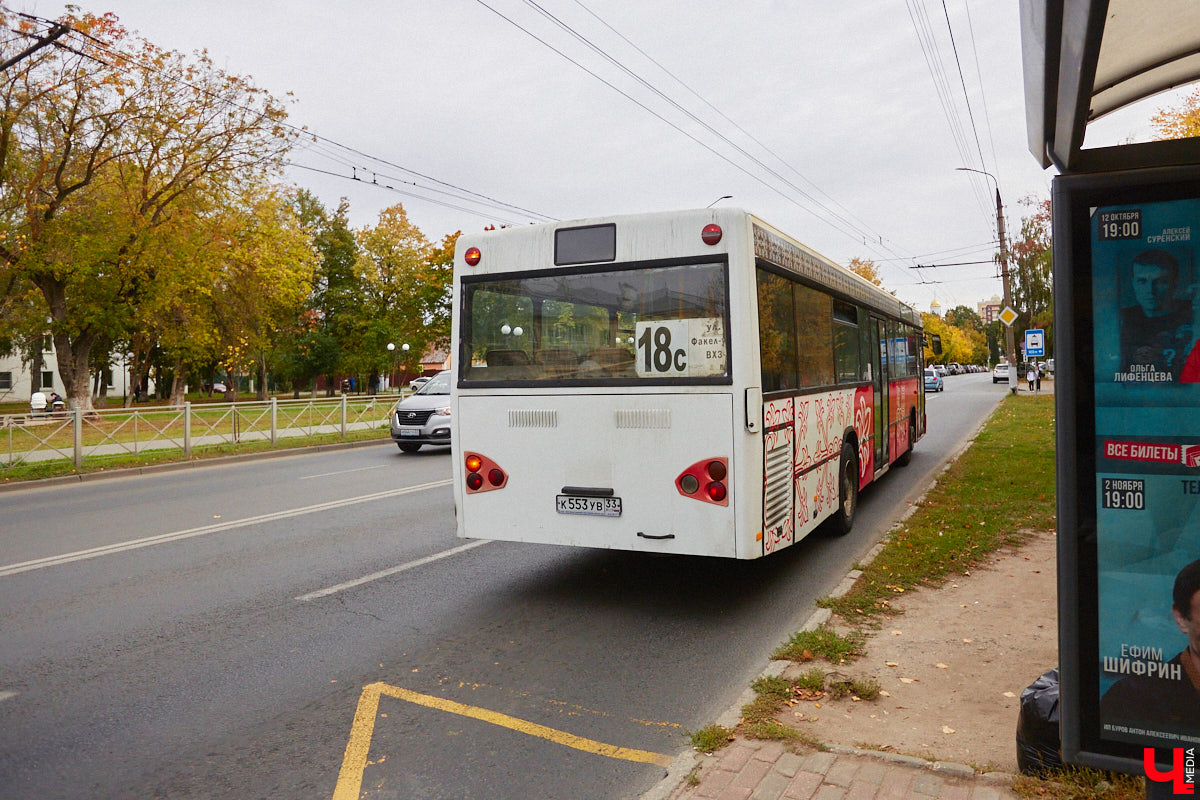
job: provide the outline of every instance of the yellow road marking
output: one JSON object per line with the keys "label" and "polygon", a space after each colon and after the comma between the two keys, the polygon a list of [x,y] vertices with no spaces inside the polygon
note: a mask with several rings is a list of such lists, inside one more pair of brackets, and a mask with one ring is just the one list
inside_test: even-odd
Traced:
{"label": "yellow road marking", "polygon": [[363,773],[366,766],[381,696],[387,696],[431,708],[468,717],[548,740],[571,748],[612,758],[659,765],[665,767],[670,765],[672,758],[663,754],[611,745],[489,710],[415,692],[378,682],[365,686],[360,696],[343,762],[333,796],[333,800],[357,800],[360,796]]}

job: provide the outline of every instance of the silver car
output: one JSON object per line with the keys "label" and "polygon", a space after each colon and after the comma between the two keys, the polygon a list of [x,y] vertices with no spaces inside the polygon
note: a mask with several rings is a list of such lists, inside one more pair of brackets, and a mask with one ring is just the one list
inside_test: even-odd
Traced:
{"label": "silver car", "polygon": [[402,452],[410,453],[418,451],[422,445],[449,445],[451,441],[451,410],[450,405],[451,371],[438,372],[412,395],[398,403],[392,415],[390,426],[391,436]]}

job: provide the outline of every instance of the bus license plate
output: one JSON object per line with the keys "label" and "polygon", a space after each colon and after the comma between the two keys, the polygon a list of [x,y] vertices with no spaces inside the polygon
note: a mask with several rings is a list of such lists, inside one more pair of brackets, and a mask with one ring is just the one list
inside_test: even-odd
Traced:
{"label": "bus license plate", "polygon": [[616,517],[622,514],[622,502],[620,497],[586,497],[566,495],[556,495],[556,511],[561,514],[574,514],[608,516]]}

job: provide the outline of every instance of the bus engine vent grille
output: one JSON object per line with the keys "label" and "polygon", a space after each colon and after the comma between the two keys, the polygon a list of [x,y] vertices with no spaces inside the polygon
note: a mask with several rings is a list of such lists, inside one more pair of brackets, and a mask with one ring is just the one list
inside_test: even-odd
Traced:
{"label": "bus engine vent grille", "polygon": [[509,409],[508,414],[508,427],[513,428],[557,428],[557,409]]}
{"label": "bus engine vent grille", "polygon": [[615,413],[615,424],[616,428],[635,429],[669,429],[671,425],[671,414],[670,409],[617,409]]}
{"label": "bus engine vent grille", "polygon": [[791,442],[786,440],[766,454],[764,497],[764,529],[770,530],[780,526],[791,512],[792,470],[792,451]]}

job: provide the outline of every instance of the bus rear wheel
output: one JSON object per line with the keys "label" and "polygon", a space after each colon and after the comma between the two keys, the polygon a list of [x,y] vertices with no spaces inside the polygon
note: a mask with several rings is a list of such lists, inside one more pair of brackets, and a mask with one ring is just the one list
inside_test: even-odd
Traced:
{"label": "bus rear wheel", "polygon": [[858,464],[855,448],[847,441],[843,446],[840,459],[838,484],[839,488],[839,499],[837,508],[831,520],[832,533],[839,536],[847,534],[851,530],[857,509],[858,495]]}

